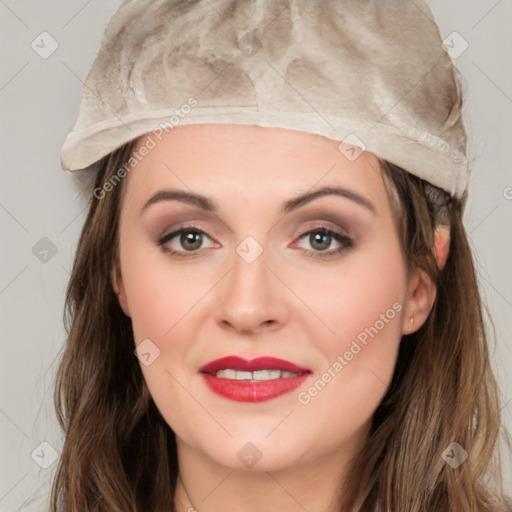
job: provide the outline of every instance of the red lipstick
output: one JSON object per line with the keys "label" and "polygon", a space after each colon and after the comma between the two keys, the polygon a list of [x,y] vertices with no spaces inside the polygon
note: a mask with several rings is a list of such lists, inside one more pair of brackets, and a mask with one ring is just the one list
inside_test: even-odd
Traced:
{"label": "red lipstick", "polygon": [[[199,368],[199,372],[203,375],[205,382],[212,391],[223,397],[234,401],[247,402],[257,402],[266,401],[289,392],[300,386],[308,377],[312,373],[310,369],[298,366],[288,361],[267,356],[249,360],[234,356],[229,356],[206,363]],[[220,376],[216,376],[218,371],[222,372]],[[237,372],[245,372],[242,376]],[[257,372],[249,376],[249,372]]]}

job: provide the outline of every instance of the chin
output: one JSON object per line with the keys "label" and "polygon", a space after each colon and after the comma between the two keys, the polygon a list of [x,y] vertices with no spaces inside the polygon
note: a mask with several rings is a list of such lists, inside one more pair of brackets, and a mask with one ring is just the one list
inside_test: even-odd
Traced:
{"label": "chin", "polygon": [[259,435],[252,436],[248,435],[230,438],[226,435],[224,440],[211,438],[191,444],[192,449],[202,457],[206,457],[214,463],[225,467],[232,471],[264,472],[281,470],[305,461],[309,458],[313,459],[317,457],[309,450],[304,454],[305,446],[303,442],[296,446],[290,443],[286,445],[277,435],[274,439],[266,438],[260,431]]}

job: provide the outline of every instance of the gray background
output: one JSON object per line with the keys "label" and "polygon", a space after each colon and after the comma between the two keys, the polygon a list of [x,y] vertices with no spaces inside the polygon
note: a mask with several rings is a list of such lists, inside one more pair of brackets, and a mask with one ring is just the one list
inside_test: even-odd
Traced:
{"label": "gray background", "polygon": [[[83,81],[98,49],[104,26],[119,4],[120,0],[56,0],[41,2],[22,0],[0,0],[1,67],[0,76],[1,133],[0,216],[2,256],[0,270],[1,351],[0,388],[0,512],[45,510],[44,502],[62,440],[53,409],[52,396],[57,357],[65,339],[62,317],[64,294],[90,191],[90,175],[60,171],[59,154],[62,142],[76,119]],[[492,347],[493,363],[501,386],[503,412],[508,430],[512,430],[512,378],[506,371],[512,367],[512,273],[511,269],[512,171],[512,76],[510,62],[512,51],[512,0],[430,0],[430,4],[438,22],[443,39],[456,30],[470,46],[454,61],[465,79],[465,118],[469,139],[469,156],[473,173],[465,222],[476,259],[483,297],[496,328],[496,345]],[[511,457],[506,453],[506,489],[512,494]],[[52,55],[45,55],[54,43],[43,31],[47,31],[59,46]]]}

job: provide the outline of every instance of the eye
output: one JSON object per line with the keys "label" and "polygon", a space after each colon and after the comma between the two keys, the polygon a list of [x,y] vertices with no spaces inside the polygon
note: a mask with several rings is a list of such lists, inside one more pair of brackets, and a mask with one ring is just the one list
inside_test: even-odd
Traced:
{"label": "eye", "polygon": [[[187,226],[174,231],[165,235],[158,240],[158,244],[165,253],[181,257],[185,257],[192,256],[195,251],[201,250],[205,237],[211,240],[205,232],[193,226]],[[184,250],[177,250],[167,247],[166,244],[174,245],[173,244],[179,244]],[[174,238],[177,241],[173,242]],[[192,254],[186,254],[187,252]]]}
{"label": "eye", "polygon": [[[353,247],[353,241],[348,237],[334,230],[324,227],[319,227],[308,231],[300,235],[299,239],[306,239],[309,243],[313,250],[305,250],[314,257],[331,257]],[[327,251],[333,242],[334,241],[340,245],[338,248]]]}
{"label": "eye", "polygon": [[[312,250],[308,249],[304,250],[313,257],[332,257],[354,246],[352,239],[334,230],[324,227],[319,227],[303,233],[299,236],[299,240],[306,239],[309,243]],[[194,226],[186,226],[165,235],[158,240],[158,244],[165,253],[171,255],[181,257],[189,257],[201,249],[205,239],[212,240],[204,231]],[[338,248],[328,250],[334,241],[339,244]],[[175,247],[177,243],[182,248],[177,250],[166,246],[168,244]],[[210,247],[214,247],[213,243]]]}

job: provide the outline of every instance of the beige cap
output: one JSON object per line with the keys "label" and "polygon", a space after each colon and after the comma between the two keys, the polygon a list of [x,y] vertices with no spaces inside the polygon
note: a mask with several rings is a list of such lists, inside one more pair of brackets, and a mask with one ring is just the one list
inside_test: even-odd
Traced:
{"label": "beige cap", "polygon": [[464,197],[470,177],[466,155],[466,138],[452,61],[444,49],[438,28],[429,7],[420,0],[133,0],[124,2],[109,22],[96,59],[86,79],[77,122],[65,140],[61,155],[63,169],[76,170],[88,167],[123,144],[147,132],[166,133],[175,126],[199,123],[233,123],[285,128],[313,133],[360,147],[397,165],[458,197]]}

